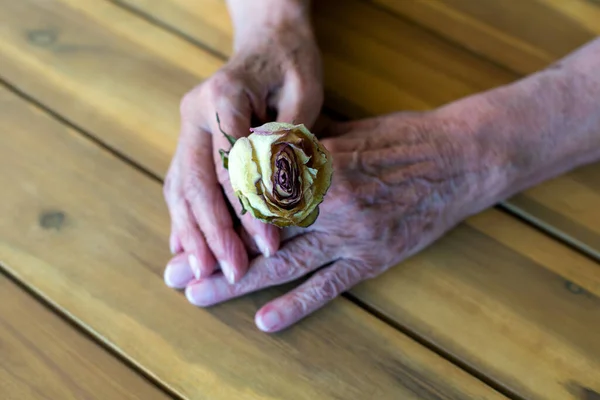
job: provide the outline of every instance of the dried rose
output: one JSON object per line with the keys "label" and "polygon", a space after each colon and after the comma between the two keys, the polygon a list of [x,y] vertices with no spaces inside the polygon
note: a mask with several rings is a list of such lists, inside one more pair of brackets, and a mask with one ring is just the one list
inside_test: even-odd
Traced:
{"label": "dried rose", "polygon": [[319,206],[330,186],[332,174],[331,154],[303,124],[296,125],[292,124],[271,122],[249,130],[253,133],[236,140],[228,137],[233,145],[229,153],[222,152],[225,166],[228,167],[231,184],[236,195],[240,200],[244,211],[248,210],[257,219],[282,227],[294,225],[304,227],[310,226],[318,218]]}

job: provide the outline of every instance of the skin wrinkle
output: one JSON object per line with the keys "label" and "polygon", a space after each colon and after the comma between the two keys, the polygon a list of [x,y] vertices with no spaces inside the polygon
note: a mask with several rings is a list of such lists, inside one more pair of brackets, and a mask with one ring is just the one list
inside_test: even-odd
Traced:
{"label": "skin wrinkle", "polygon": [[[334,171],[332,185],[320,208],[320,217],[307,229],[292,227],[281,231],[286,240],[272,256],[255,258],[248,273],[234,291],[236,296],[281,283],[319,269],[308,281],[282,297],[267,304],[256,314],[259,327],[263,313],[271,309],[287,319],[270,331],[292,324],[361,280],[379,274],[426,247],[465,218],[557,174],[600,158],[600,137],[597,132],[600,121],[600,76],[597,72],[600,61],[600,39],[596,39],[546,69],[511,84],[463,98],[431,111],[423,112],[401,112],[333,125],[320,136],[333,156]],[[215,104],[229,114],[224,121],[244,135],[251,114],[266,116],[268,106],[277,105],[277,117],[311,125],[318,115],[323,95],[321,61],[304,0],[266,0],[257,4],[243,0],[228,0],[235,28],[234,55],[221,72],[186,95],[181,106],[183,127],[187,130],[179,143],[192,142],[190,125],[212,129],[213,137],[222,140],[215,129],[214,118]],[[170,171],[174,178],[166,197],[181,189],[189,172],[198,173],[187,163],[186,148],[180,147]],[[214,171],[208,171],[202,183],[204,192],[213,190]],[[211,276],[204,284],[225,284],[222,276]],[[172,215],[181,215],[185,210],[173,210],[172,200],[168,206]],[[224,209],[218,204],[203,204],[207,208]],[[223,295],[216,302],[226,301],[234,295]],[[200,230],[212,229],[203,225]]]}
{"label": "skin wrinkle", "polygon": [[304,260],[314,259],[316,254],[330,254],[330,250],[325,245],[325,241],[321,240],[321,235],[313,233],[307,234],[298,239],[294,246],[295,252],[281,252],[270,258],[264,261],[267,266],[265,270],[269,280],[274,281],[286,281],[291,278],[298,276],[298,269],[303,269]]}

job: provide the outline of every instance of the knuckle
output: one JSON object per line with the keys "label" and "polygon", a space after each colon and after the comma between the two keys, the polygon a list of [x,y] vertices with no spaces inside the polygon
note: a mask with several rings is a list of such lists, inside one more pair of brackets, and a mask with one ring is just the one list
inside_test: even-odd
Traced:
{"label": "knuckle", "polygon": [[183,185],[182,189],[186,199],[191,202],[195,202],[199,200],[201,192],[200,189],[200,181],[195,174],[189,174],[183,181]]}
{"label": "knuckle", "polygon": [[297,256],[289,252],[280,252],[277,256],[267,259],[267,266],[266,270],[267,280],[275,282],[280,281],[284,281],[295,278],[299,268],[299,264]]}
{"label": "knuckle", "polygon": [[230,180],[228,171],[224,169],[220,163],[220,158],[219,161],[215,160],[216,174],[218,180],[221,185],[226,186],[230,186]]}
{"label": "knuckle", "polygon": [[182,118],[186,118],[191,115],[193,115],[199,101],[199,94],[197,89],[193,89],[185,94],[181,99],[179,107],[180,109],[180,114]]}
{"label": "knuckle", "polygon": [[324,253],[326,249],[325,243],[322,235],[316,234],[307,234],[298,238],[299,243],[299,247],[298,252],[302,260],[303,259],[310,259],[311,256],[316,253]]}
{"label": "knuckle", "polygon": [[314,80],[309,80],[301,86],[299,90],[301,97],[308,99],[313,103],[319,103],[323,102],[324,98],[324,90],[322,85],[315,83]]}
{"label": "knuckle", "polygon": [[[338,152],[339,152],[337,144],[337,140],[330,138],[324,138],[320,139],[321,144],[331,153],[334,154]],[[333,157],[332,162],[335,162],[335,157]]]}
{"label": "knuckle", "polygon": [[295,294],[292,298],[290,304],[292,310],[292,314],[299,317],[307,314],[310,310],[312,308],[311,305],[314,304],[315,300],[309,293],[303,291]]}
{"label": "knuckle", "polygon": [[335,275],[324,275],[319,277],[309,289],[306,294],[315,302],[321,303],[333,300],[345,289],[345,284]]}
{"label": "knuckle", "polygon": [[238,88],[237,79],[234,73],[230,71],[225,69],[218,72],[208,81],[206,87],[208,92],[211,97],[219,97],[231,92]]}
{"label": "knuckle", "polygon": [[341,279],[345,281],[349,286],[365,279],[370,279],[376,277],[379,273],[384,262],[384,257],[378,252],[373,251],[374,247],[368,246],[370,247],[365,246],[364,248],[360,248],[353,257],[353,259],[347,261],[339,273]]}

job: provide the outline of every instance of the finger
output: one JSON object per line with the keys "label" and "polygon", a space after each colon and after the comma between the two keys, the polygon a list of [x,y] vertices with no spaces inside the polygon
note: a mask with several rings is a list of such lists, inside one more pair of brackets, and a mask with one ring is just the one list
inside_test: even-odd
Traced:
{"label": "finger", "polygon": [[[212,252],[208,246],[204,237],[197,224],[194,216],[189,207],[184,195],[182,194],[176,199],[172,215],[173,224],[175,228],[176,235],[181,239],[182,247],[187,255],[187,263],[193,276],[197,279],[209,276],[214,270],[216,265],[216,261]],[[165,277],[169,277],[173,282],[179,278],[171,275],[172,272],[165,271]],[[169,282],[166,282],[170,287]],[[177,270],[181,270],[182,267]]]}
{"label": "finger", "polygon": [[191,303],[203,307],[209,306],[265,288],[289,282],[299,278],[333,260],[334,247],[324,243],[320,234],[308,234],[292,241],[270,258],[260,257],[254,260],[251,267],[245,277],[235,285],[229,285],[223,277],[216,274],[204,280],[191,283],[186,289],[186,296]]}
{"label": "finger", "polygon": [[236,231],[240,237],[246,248],[250,258],[254,258],[261,255],[261,251],[257,247],[256,243],[249,233],[245,230],[243,226],[239,225],[236,227]]}
{"label": "finger", "polygon": [[180,253],[183,249],[181,242],[178,236],[175,231],[176,229],[173,223],[172,222],[171,232],[169,242],[169,246],[171,254],[174,255]]}
{"label": "finger", "polygon": [[[167,207],[169,211],[171,219],[171,228],[169,242],[169,248],[172,255],[180,253],[183,249],[181,241],[177,233],[177,226],[175,225],[173,217],[174,217],[173,212],[174,203],[172,194],[177,190],[173,187],[172,170],[170,170],[165,180],[163,188],[163,193]],[[171,169],[174,168],[172,164]]]}
{"label": "finger", "polygon": [[[249,213],[241,215],[242,210],[239,200],[232,189],[227,170],[223,167],[220,157],[219,150],[229,151],[231,145],[224,133],[237,138],[249,135],[251,111],[249,103],[240,92],[227,96],[228,102],[219,101],[215,114],[210,120],[210,128],[213,134],[213,156],[215,160],[218,180],[223,188],[230,203],[238,215],[243,226],[251,236],[262,253],[268,257],[279,249],[279,232],[276,227],[262,222],[255,218]],[[236,272],[236,277],[242,278],[245,268]],[[218,112],[218,121],[216,112]]]}
{"label": "finger", "polygon": [[323,95],[321,87],[317,82],[305,82],[295,73],[291,73],[286,76],[286,81],[279,94],[279,97],[276,105],[278,112],[277,118],[278,122],[282,122],[299,124],[303,124],[310,130],[319,116],[323,99]]}
{"label": "finger", "polygon": [[189,254],[184,252],[176,255],[168,263],[164,273],[164,281],[169,287],[177,289],[184,289],[190,282],[194,280],[195,276],[191,268],[188,260]]}
{"label": "finger", "polygon": [[308,280],[290,292],[268,303],[259,310],[255,317],[255,323],[260,330],[267,332],[274,332],[279,331],[299,321],[320,308],[357,284],[362,280],[361,265],[351,260],[344,259],[336,262],[332,265],[316,273]]}
{"label": "finger", "polygon": [[[196,221],[190,210],[178,177],[179,172],[177,171],[174,178],[169,174],[165,183],[164,194],[171,220],[171,244],[173,252],[178,254],[184,251],[188,260],[188,269],[191,263],[195,269],[189,269],[192,276],[209,276],[215,268],[216,260],[207,245],[205,239],[197,225]],[[174,267],[167,265],[165,272],[165,280],[168,285],[173,287],[187,284],[187,282],[180,283],[181,277],[189,275],[188,273],[183,274],[182,267]],[[176,181],[180,183],[172,183]]]}
{"label": "finger", "polygon": [[[243,243],[234,230],[233,222],[219,183],[216,176],[212,152],[212,140],[209,134],[198,129],[196,125],[183,121],[182,130],[187,138],[184,162],[186,166],[185,196],[192,214],[201,230],[206,242],[224,273],[231,282],[235,282],[248,267],[248,258]],[[194,269],[196,260],[190,256],[190,263]]]}

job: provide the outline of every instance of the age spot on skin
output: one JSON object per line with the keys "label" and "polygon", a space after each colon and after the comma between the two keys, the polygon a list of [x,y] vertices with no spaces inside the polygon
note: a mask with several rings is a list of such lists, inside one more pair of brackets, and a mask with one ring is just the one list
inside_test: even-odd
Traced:
{"label": "age spot on skin", "polygon": [[49,230],[53,229],[57,231],[61,229],[64,224],[65,218],[65,214],[60,211],[49,211],[47,212],[43,212],[39,217],[39,225],[44,229]]}
{"label": "age spot on skin", "polygon": [[26,32],[28,42],[36,46],[41,47],[49,47],[57,41],[58,36],[57,32],[51,29],[39,29],[37,30],[31,30]]}

